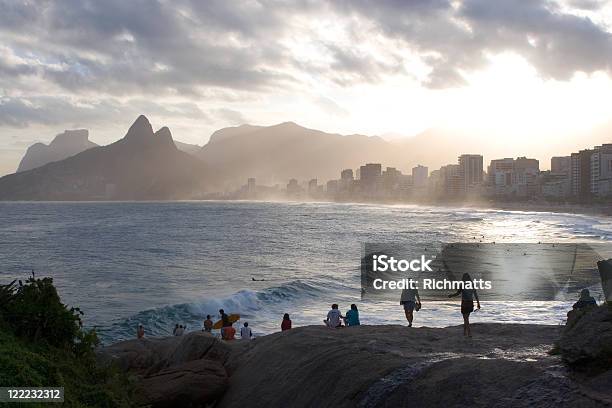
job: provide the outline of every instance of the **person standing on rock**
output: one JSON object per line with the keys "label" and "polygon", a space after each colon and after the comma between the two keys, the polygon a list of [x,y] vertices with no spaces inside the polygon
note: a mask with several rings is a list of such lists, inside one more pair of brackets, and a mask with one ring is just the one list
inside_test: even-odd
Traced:
{"label": "person standing on rock", "polygon": [[232,327],[232,323],[230,322],[229,317],[224,311],[224,309],[220,309],[219,312],[222,322],[221,334],[222,338],[226,339],[225,332],[226,328],[231,327]]}
{"label": "person standing on rock", "polygon": [[404,308],[406,318],[408,322],[408,326],[412,327],[414,316],[415,307],[418,311],[420,309],[421,301],[417,288],[407,288],[402,291],[400,303]]}
{"label": "person standing on rock", "polygon": [[469,319],[470,314],[474,311],[474,299],[476,299],[477,304],[477,308],[480,309],[481,307],[477,293],[475,289],[471,288],[465,288],[467,282],[473,283],[472,279],[468,273],[464,273],[462,277],[462,281],[464,282],[464,288],[460,289],[455,293],[448,296],[450,297],[448,298],[458,296],[460,293],[462,297],[461,306],[461,312],[463,317],[464,323],[464,336],[472,337],[471,334]]}
{"label": "person standing on rock", "polygon": [[292,328],[292,322],[288,313],[285,313],[281,324],[281,331],[283,331],[288,330]]}
{"label": "person standing on rock", "polygon": [[145,334],[144,328],[142,324],[139,324],[137,331],[137,338],[139,339],[143,339]]}
{"label": "person standing on rock", "polygon": [[179,324],[177,323],[174,328],[173,331],[173,335],[176,336],[176,334],[179,328]]}
{"label": "person standing on rock", "polygon": [[203,327],[204,325],[203,331],[211,333],[210,332],[212,331],[213,323],[213,322],[210,315],[208,315],[207,314],[206,319],[203,324]]}

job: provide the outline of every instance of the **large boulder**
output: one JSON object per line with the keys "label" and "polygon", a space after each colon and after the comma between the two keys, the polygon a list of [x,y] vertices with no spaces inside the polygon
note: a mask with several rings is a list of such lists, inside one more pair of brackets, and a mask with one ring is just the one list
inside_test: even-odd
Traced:
{"label": "large boulder", "polygon": [[148,338],[123,341],[101,349],[98,354],[101,361],[113,361],[124,371],[135,376],[137,380],[136,387],[142,404],[158,407],[173,406],[203,406],[219,398],[227,388],[228,378],[224,365],[230,353],[229,345],[208,333],[200,332],[193,332],[184,336],[160,338]]}
{"label": "large boulder", "polygon": [[198,359],[164,369],[152,375],[143,378],[138,384],[139,395],[143,397],[143,404],[158,407],[175,407],[202,406],[218,399],[224,392],[228,384],[228,376],[222,364],[218,361],[207,359]]}
{"label": "large boulder", "polygon": [[594,307],[582,312],[571,319],[571,326],[569,324],[557,344],[557,349],[560,353],[562,357],[570,366],[580,369],[596,369],[601,370],[612,369],[612,305],[605,304],[598,307]]}

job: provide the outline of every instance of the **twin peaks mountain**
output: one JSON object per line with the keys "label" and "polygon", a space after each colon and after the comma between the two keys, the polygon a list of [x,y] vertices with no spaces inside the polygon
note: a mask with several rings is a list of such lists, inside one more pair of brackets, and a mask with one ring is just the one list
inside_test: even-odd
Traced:
{"label": "twin peaks mountain", "polygon": [[139,200],[176,199],[190,197],[196,192],[206,190],[207,170],[203,162],[189,154],[177,149],[169,129],[164,127],[155,132],[146,117],[140,115],[123,138],[107,146],[93,147],[60,161],[55,161],[27,171],[23,171],[0,178],[0,200]]}

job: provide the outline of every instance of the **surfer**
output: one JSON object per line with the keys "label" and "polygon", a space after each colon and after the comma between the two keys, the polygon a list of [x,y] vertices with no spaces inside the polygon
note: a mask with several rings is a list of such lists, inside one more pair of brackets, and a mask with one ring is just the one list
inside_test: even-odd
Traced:
{"label": "surfer", "polygon": [[357,306],[355,304],[351,304],[351,308],[346,313],[345,321],[347,326],[360,326],[359,313]]}
{"label": "surfer", "polygon": [[244,340],[251,340],[253,336],[251,329],[250,330],[248,322],[245,322],[243,326],[240,330],[241,339]]}
{"label": "surfer", "polygon": [[283,331],[288,330],[292,328],[292,322],[288,313],[285,313],[281,324],[281,331]]}
{"label": "surfer", "polygon": [[207,314],[206,319],[203,324],[203,331],[211,333],[210,332],[212,331],[213,323],[209,314],[208,316]]}
{"label": "surfer", "polygon": [[222,338],[225,338],[224,333],[227,327],[232,327],[232,323],[230,322],[229,317],[224,311],[224,309],[220,309],[219,311],[220,317],[221,315],[222,325],[221,332]]}
{"label": "surfer", "polygon": [[[481,307],[477,293],[475,289],[471,289],[463,288],[464,289],[459,289],[456,293],[448,295],[448,298],[458,296],[460,293],[462,297],[461,306],[461,312],[463,317],[464,323],[464,336],[472,337],[470,327],[469,320],[469,316],[474,310],[474,297],[477,303],[477,308],[480,309]],[[462,282],[472,282],[472,280],[468,273],[464,273],[462,277]]]}
{"label": "surfer", "polygon": [[323,320],[326,325],[331,328],[335,328],[342,327],[341,319],[344,319],[345,317],[341,315],[337,304],[332,304],[331,309],[327,314],[327,318]]}
{"label": "surfer", "polygon": [[419,310],[421,306],[421,301],[417,288],[407,288],[402,291],[400,302],[400,305],[403,305],[405,313],[405,316],[408,322],[408,327],[412,327],[414,317],[414,313],[415,308]]}
{"label": "surfer", "polygon": [[143,339],[145,335],[145,333],[144,328],[142,324],[139,324],[138,328],[137,329],[137,338],[139,339]]}

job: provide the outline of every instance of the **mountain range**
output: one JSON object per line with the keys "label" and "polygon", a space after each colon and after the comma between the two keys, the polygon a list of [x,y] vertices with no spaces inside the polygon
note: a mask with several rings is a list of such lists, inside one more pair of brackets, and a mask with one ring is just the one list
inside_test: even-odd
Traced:
{"label": "mountain range", "polygon": [[34,169],[20,172],[0,178],[0,200],[141,200],[174,199],[190,197],[197,192],[204,191],[213,184],[208,177],[208,172],[204,163],[193,156],[177,149],[169,129],[164,127],[155,132],[146,117],[140,115],[123,138],[107,146],[94,147],[62,160],[49,163]]}

